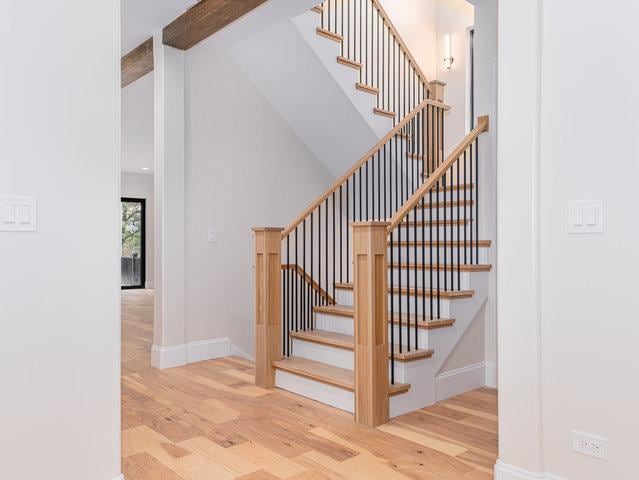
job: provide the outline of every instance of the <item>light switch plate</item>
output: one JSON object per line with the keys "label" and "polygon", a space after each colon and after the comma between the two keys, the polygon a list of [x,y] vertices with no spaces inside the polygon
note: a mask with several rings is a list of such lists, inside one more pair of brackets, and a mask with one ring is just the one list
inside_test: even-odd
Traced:
{"label": "light switch plate", "polygon": [[604,233],[604,204],[603,200],[592,200],[590,201],[570,201],[568,204],[568,233],[573,234],[581,234]]}
{"label": "light switch plate", "polygon": [[216,242],[217,238],[217,233],[215,229],[213,228],[209,228],[208,231],[208,241],[209,243],[213,243]]}
{"label": "light switch plate", "polygon": [[0,231],[17,232],[33,232],[37,230],[37,202],[35,197],[30,197],[0,196]]}

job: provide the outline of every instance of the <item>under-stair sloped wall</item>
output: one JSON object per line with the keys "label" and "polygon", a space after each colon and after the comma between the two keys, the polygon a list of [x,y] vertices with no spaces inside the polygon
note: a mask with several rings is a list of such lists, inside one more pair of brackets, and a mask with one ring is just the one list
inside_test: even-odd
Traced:
{"label": "under-stair sloped wall", "polygon": [[285,18],[263,30],[229,50],[229,55],[240,67],[331,173],[337,178],[393,127],[393,120],[372,113],[377,101],[373,95],[355,89],[359,74],[354,69],[337,63],[338,43],[315,34],[320,17],[314,12],[309,11],[293,19]]}

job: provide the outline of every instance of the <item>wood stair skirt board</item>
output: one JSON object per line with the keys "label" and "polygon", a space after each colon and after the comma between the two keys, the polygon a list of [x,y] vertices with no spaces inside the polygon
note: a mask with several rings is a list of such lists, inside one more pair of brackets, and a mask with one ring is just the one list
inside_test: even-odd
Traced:
{"label": "wood stair skirt board", "polygon": [[[338,305],[328,305],[324,306],[317,306],[313,308],[314,312],[344,317],[353,319],[354,314],[354,310],[352,306]],[[454,325],[455,320],[446,318],[436,319],[425,318],[419,315],[417,317],[417,322],[418,328],[428,330],[448,327]],[[415,315],[403,313],[403,318],[411,325],[415,325]],[[388,322],[391,323],[391,314],[389,311],[388,316]],[[393,318],[395,318],[395,324],[399,316],[396,312]]]}
{"label": "wood stair skirt board", "polygon": [[360,82],[359,81],[356,85],[356,89],[361,91],[375,95],[379,95],[379,89],[373,86],[368,85]]}
{"label": "wood stair skirt board", "polygon": [[374,108],[374,113],[378,115],[383,116],[394,119],[396,117],[396,113],[391,111],[386,110],[379,108]]}
{"label": "wood stair skirt board", "polygon": [[[306,331],[291,332],[290,336],[293,338],[346,350],[354,351],[354,336],[333,332],[321,330],[308,330]],[[395,344],[394,349],[395,360],[405,362],[432,357],[434,351],[431,349],[419,349],[408,352],[405,347],[400,353],[399,345]]]}
{"label": "wood stair skirt board", "polygon": [[311,7],[311,11],[315,12],[316,13],[322,14],[323,12],[323,7],[321,6],[316,6],[312,8]]}
{"label": "wood stair skirt board", "polygon": [[[442,290],[432,289],[432,296],[440,295],[440,298],[449,299],[454,299],[471,298],[474,294],[474,290]],[[431,290],[428,288],[424,289],[406,288],[401,288],[396,287],[388,289],[390,293],[414,296],[431,296]],[[353,283],[336,283],[335,285],[336,289],[353,290],[354,286]]]}
{"label": "wood stair skirt board", "polygon": [[343,42],[343,37],[328,30],[319,27],[315,30],[317,34],[331,40],[338,42]]}
{"label": "wood stair skirt board", "polygon": [[[354,391],[354,384],[355,380],[353,371],[298,357],[291,356],[273,363],[274,368],[292,373],[322,383],[350,391]],[[410,389],[410,384],[395,383],[394,385],[389,385],[389,395],[392,396],[405,393]]]}
{"label": "wood stair skirt board", "polygon": [[337,62],[343,65],[357,70],[361,70],[362,66],[362,64],[353,60],[347,58],[342,56],[338,56],[337,58]]}
{"label": "wood stair skirt board", "polygon": [[[488,264],[466,264],[462,265],[459,265],[459,271],[468,272],[487,272],[492,269],[492,265]],[[410,269],[408,270],[417,269],[419,270],[424,269],[428,269],[432,266],[430,264],[415,263],[398,263],[397,262],[387,265],[389,269],[393,268]],[[447,270],[449,271],[458,269],[458,265],[454,264],[453,265],[449,264],[445,265],[441,264],[432,264],[433,270]]]}

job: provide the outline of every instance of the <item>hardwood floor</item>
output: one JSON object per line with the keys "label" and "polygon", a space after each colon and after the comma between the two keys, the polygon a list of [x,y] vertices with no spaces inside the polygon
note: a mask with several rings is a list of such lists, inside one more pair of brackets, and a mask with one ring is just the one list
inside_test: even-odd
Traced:
{"label": "hardwood floor", "polygon": [[413,479],[436,480],[488,480],[493,478],[492,470],[497,454],[497,392],[484,388],[448,400],[428,408],[393,419],[389,424],[371,430],[355,424],[351,415],[316,402],[281,390],[267,391],[254,386],[252,362],[235,357],[196,363],[174,369],[160,370],[150,367],[153,307],[152,290],[123,291],[122,370],[122,462],[126,480],[345,480],[400,480]]}

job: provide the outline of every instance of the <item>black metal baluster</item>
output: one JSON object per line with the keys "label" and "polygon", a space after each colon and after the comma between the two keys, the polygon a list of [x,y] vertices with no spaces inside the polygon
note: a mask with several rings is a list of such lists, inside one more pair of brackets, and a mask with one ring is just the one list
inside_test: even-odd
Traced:
{"label": "black metal baluster", "polygon": [[476,263],[479,264],[479,220],[478,216],[479,212],[479,177],[478,179],[479,171],[478,164],[479,158],[478,139],[475,139],[475,226],[476,230],[475,241],[476,239],[475,247],[476,253],[475,257],[476,259]]}
{"label": "black metal baluster", "polygon": [[[334,286],[336,279],[336,251],[335,218],[335,191],[333,191],[332,196],[332,226],[333,248],[332,252],[333,264],[333,268],[332,272],[333,284]],[[335,298],[335,286],[333,289],[333,298]]]}
{"label": "black metal baluster", "polygon": [[350,282],[350,264],[351,260],[349,240],[350,240],[349,210],[350,199],[349,196],[349,187],[350,179],[347,179],[346,182],[346,252],[347,256],[346,263],[346,278],[347,282]]}
{"label": "black metal baluster", "polygon": [[[390,339],[391,361],[391,384],[394,384],[394,355],[395,347],[394,349],[395,341],[395,320],[394,297],[394,276],[394,271],[390,277],[390,293],[391,291],[390,300],[390,322],[391,326],[390,331]],[[395,231],[392,231],[390,237],[390,263],[394,268],[394,253],[395,243],[394,241]],[[401,237],[400,239],[400,245],[401,243]]]}
{"label": "black metal baluster", "polygon": [[[471,206],[470,211],[470,217],[467,222],[469,226],[470,232],[470,263],[473,264],[475,263],[474,257],[473,238],[473,210],[474,206]],[[473,146],[471,142],[470,149],[469,174],[470,178],[470,187],[471,185],[470,194],[471,202],[473,202],[474,190],[473,163]]]}
{"label": "black metal baluster", "polygon": [[294,268],[295,275],[294,300],[294,311],[295,315],[294,322],[294,330],[298,332],[299,320],[299,310],[298,306],[299,302],[299,291],[298,293],[299,285],[299,274],[297,270],[298,266],[298,227],[295,227],[294,246],[295,250],[294,259],[295,263]]}
{"label": "black metal baluster", "polygon": [[306,219],[304,219],[302,223],[302,287],[301,311],[302,313],[302,330],[307,330],[307,320],[306,312],[307,314],[306,306],[307,298],[306,265]]}
{"label": "black metal baluster", "polygon": [[[326,292],[328,296],[330,289],[328,269],[328,240],[329,220],[328,197],[325,200],[325,278]],[[335,286],[333,281],[333,298],[335,298]],[[328,305],[328,298],[327,303]]]}
{"label": "black metal baluster", "polygon": [[[456,241],[457,249],[457,290],[461,290],[461,247],[460,226],[461,224],[458,220],[457,226],[457,243]],[[461,221],[460,206],[460,163],[459,158],[455,161],[456,171],[456,182],[457,190],[456,188],[457,206],[457,218]],[[453,254],[453,250],[455,243],[451,241],[451,255]]]}

